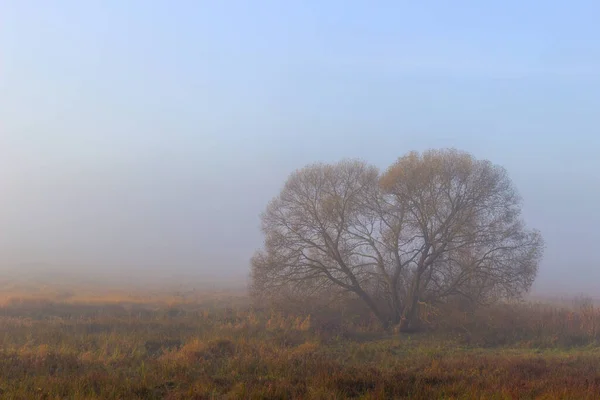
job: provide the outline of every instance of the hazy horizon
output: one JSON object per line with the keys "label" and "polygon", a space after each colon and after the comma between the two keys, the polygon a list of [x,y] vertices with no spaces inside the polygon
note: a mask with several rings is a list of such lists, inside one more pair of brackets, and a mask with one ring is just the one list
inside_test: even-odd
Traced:
{"label": "hazy horizon", "polygon": [[0,8],[0,270],[27,270],[28,265],[68,268],[83,274],[127,276],[147,270],[160,276],[195,276],[242,281],[247,277],[249,257],[262,243],[258,216],[292,171],[315,161],[334,162],[344,158],[360,158],[383,169],[409,151],[449,147],[461,149],[505,167],[522,196],[525,222],[543,233],[547,247],[534,289],[539,292],[592,293],[600,292],[600,253],[592,249],[600,240],[600,174],[600,133],[600,27],[596,22],[600,4],[590,1],[561,5],[544,2],[488,4],[421,2],[342,3],[210,2],[61,2],[7,1]]}

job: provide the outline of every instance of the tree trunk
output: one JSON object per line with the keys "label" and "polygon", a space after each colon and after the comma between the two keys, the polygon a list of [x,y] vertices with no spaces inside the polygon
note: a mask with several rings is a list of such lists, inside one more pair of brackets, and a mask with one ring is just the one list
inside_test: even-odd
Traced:
{"label": "tree trunk", "polygon": [[419,327],[418,320],[418,302],[419,298],[416,294],[411,297],[410,302],[407,306],[403,315],[401,319],[400,324],[399,330],[406,333],[413,332],[417,331]]}
{"label": "tree trunk", "polygon": [[402,313],[401,302],[399,298],[397,287],[394,283],[390,284],[390,288],[391,308],[392,308],[391,313],[392,313],[391,317],[391,321],[392,325],[396,325],[400,322],[402,317]]}
{"label": "tree trunk", "polygon": [[372,299],[366,292],[359,288],[354,291],[367,305],[380,322],[384,329],[388,329],[390,325],[390,321],[379,309],[375,303]]}

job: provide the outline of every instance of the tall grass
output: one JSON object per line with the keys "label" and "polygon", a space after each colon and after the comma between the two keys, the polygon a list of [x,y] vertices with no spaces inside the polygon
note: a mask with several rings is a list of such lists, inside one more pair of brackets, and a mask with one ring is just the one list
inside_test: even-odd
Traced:
{"label": "tall grass", "polygon": [[429,399],[511,398],[597,398],[600,390],[600,351],[595,347],[600,335],[600,309],[586,302],[570,308],[543,304],[504,304],[483,310],[464,312],[423,307],[424,333],[400,335],[381,330],[376,321],[356,307],[321,309],[311,313],[266,309],[253,309],[242,295],[235,294],[178,298],[172,294],[148,294],[145,301],[131,301],[131,294],[122,293],[105,298],[99,293],[91,298],[79,293],[61,297],[21,294],[4,302],[0,309],[0,399],[199,399],[221,398],[240,399],[286,398],[331,399],[359,398],[366,399],[401,398]]}

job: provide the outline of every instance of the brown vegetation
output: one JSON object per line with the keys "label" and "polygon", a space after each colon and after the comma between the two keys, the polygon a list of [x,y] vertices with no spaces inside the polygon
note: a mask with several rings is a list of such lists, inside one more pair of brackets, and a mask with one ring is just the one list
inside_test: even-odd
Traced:
{"label": "brown vegetation", "polygon": [[[562,398],[577,399],[596,398],[600,390],[600,353],[596,346],[600,338],[600,309],[586,302],[569,308],[540,304],[501,304],[485,310],[467,311],[422,308],[421,319],[426,329],[420,334],[393,334],[380,328],[378,321],[362,309],[349,305],[322,306],[309,315],[282,310],[258,310],[250,308],[241,294],[215,301],[204,295],[195,301],[174,302],[170,294],[154,295],[151,303],[133,302],[124,292],[119,299],[114,293],[104,303],[98,294],[93,302],[75,302],[53,296],[44,300],[39,294],[30,302],[22,292],[19,300],[7,301],[0,309],[0,397],[8,399],[219,399],[277,399],[414,398],[418,399],[515,398]],[[73,297],[85,297],[74,289]]]}

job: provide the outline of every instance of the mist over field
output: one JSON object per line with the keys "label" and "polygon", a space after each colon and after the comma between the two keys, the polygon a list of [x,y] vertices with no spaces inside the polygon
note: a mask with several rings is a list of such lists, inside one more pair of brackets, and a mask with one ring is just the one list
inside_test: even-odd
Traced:
{"label": "mist over field", "polygon": [[[346,157],[360,158],[383,169],[407,151],[449,147],[463,149],[506,168],[523,198],[524,220],[543,233],[547,247],[534,288],[536,293],[593,294],[600,290],[600,252],[594,250],[599,240],[600,160],[597,156],[600,94],[598,30],[590,10],[574,7],[558,40],[541,20],[555,21],[561,13],[551,5],[544,5],[540,21],[526,24],[525,12],[513,23],[517,2],[498,10],[460,12],[449,6],[402,5],[393,12],[358,6],[321,5],[317,14],[302,6],[254,7],[238,4],[235,13],[222,4],[183,4],[173,7],[155,2],[138,7],[110,1],[96,4],[4,2],[0,7],[0,261],[2,273],[159,281],[166,278],[239,285],[247,281],[249,257],[262,243],[258,216],[293,171],[311,162],[334,162]],[[335,29],[327,27],[335,14],[343,20]]]}

